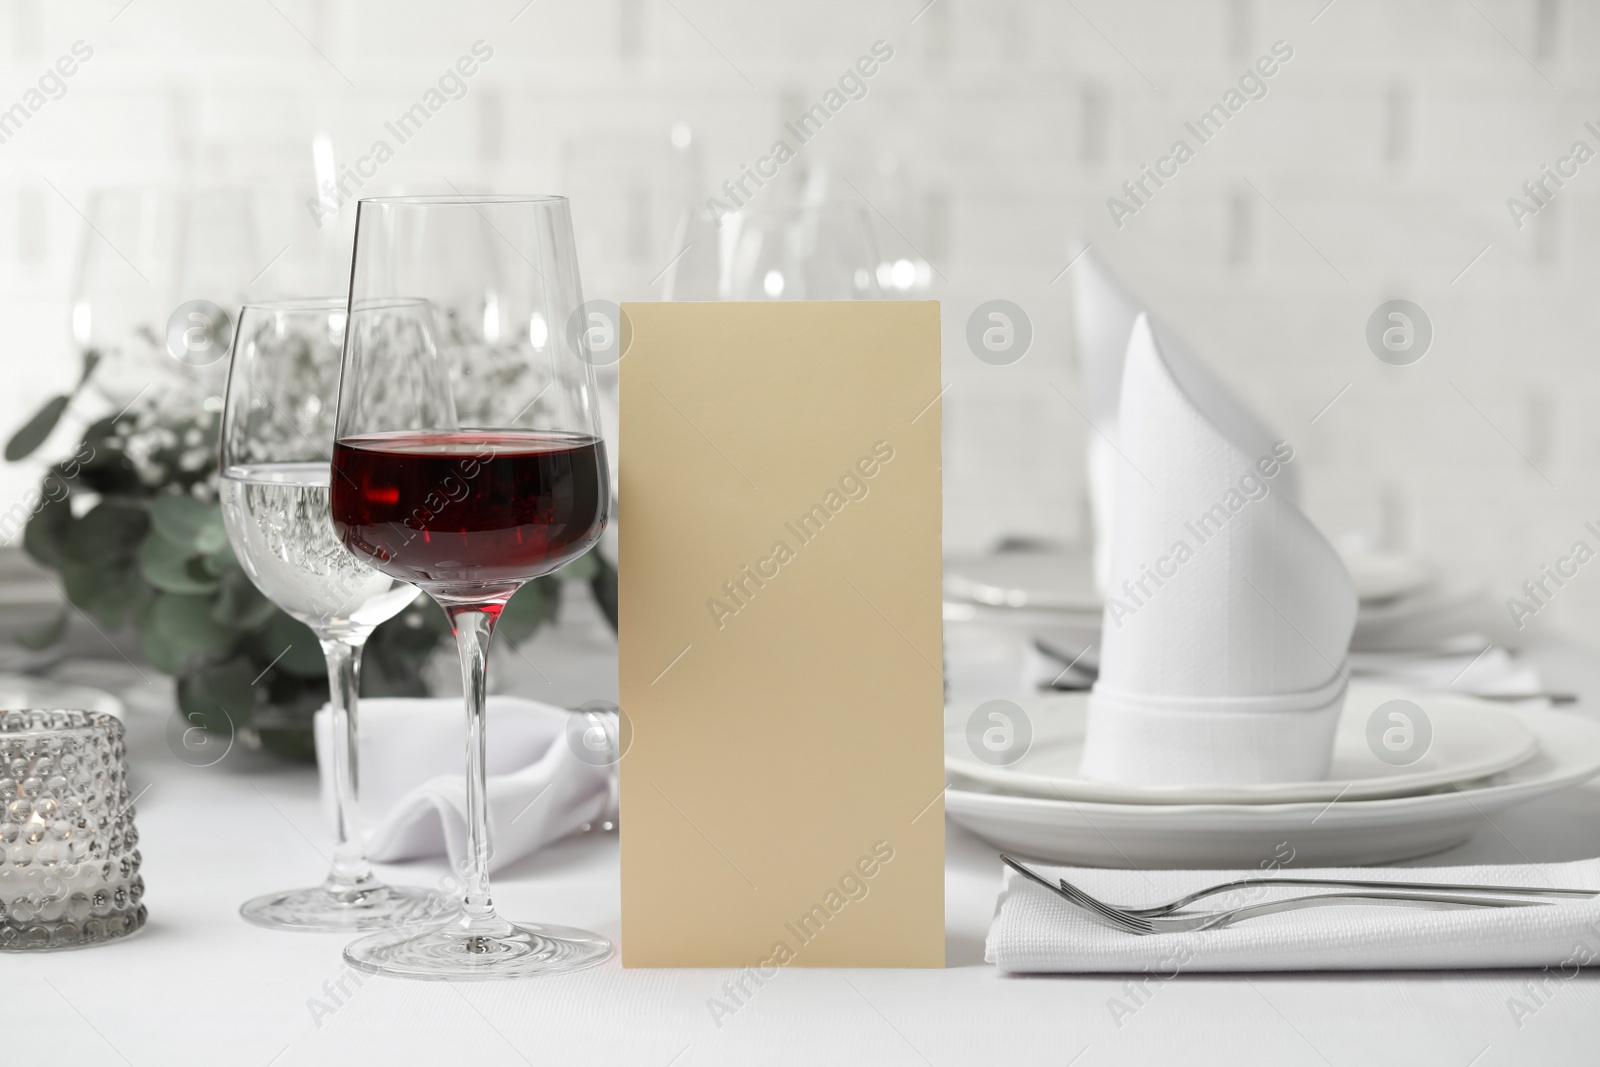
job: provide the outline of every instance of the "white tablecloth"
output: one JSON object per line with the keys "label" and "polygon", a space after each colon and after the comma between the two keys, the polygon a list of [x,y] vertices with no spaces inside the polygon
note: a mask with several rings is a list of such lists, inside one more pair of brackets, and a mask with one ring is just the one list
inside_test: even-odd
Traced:
{"label": "white tablecloth", "polygon": [[[935,971],[785,970],[719,1026],[707,1004],[732,972],[708,970],[625,970],[616,962],[565,978],[509,983],[423,983],[356,977],[341,964],[342,936],[274,933],[240,921],[238,903],[261,892],[319,881],[328,844],[313,772],[237,751],[213,768],[185,767],[167,749],[160,717],[130,714],[131,755],[137,787],[150,786],[137,804],[150,919],[147,928],[129,941],[81,952],[0,956],[0,1058],[3,1062],[268,1067],[320,1064],[530,1064],[729,1065],[1186,1064],[1432,1065],[1571,1064],[1600,1061],[1600,970],[1571,978],[1538,972],[1204,975],[1143,984],[1117,976],[1005,978],[981,961],[1000,876],[995,850],[957,828],[949,831],[946,882],[948,968]],[[576,925],[620,937],[617,834],[596,832],[566,840],[496,877],[496,903],[511,917]],[[1600,855],[1600,789],[1591,785],[1498,817],[1468,844],[1423,864],[1544,861]],[[1550,687],[1584,693],[1586,713],[1600,713],[1600,656],[1554,643],[1534,655]],[[433,884],[442,865],[381,868],[393,880]]]}

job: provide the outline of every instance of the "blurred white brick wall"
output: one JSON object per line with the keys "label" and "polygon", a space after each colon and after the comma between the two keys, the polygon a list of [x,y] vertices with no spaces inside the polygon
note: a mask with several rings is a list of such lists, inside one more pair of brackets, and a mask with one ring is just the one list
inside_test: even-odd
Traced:
{"label": "blurred white brick wall", "polygon": [[[1302,447],[1310,512],[1330,534],[1396,538],[1508,596],[1600,515],[1600,362],[1595,359],[1600,163],[1590,164],[1520,232],[1504,201],[1581,137],[1600,150],[1583,121],[1600,117],[1600,8],[1591,0],[1008,0],[819,0],[782,4],[727,0],[233,0],[6,1],[0,5],[0,107],[9,106],[77,39],[95,55],[0,151],[0,327],[5,338],[0,424],[8,430],[77,374],[67,311],[90,189],[132,183],[250,186],[262,195],[261,266],[288,245],[251,294],[337,287],[354,209],[320,234],[303,207],[313,188],[312,136],[325,131],[339,163],[351,163],[477,39],[495,55],[362,192],[555,189],[573,196],[589,295],[642,298],[671,255],[676,212],[767,150],[779,127],[881,38],[897,55],[801,154],[800,165],[847,177],[869,201],[888,258],[926,256],[937,270],[926,292],[945,306],[946,545],[977,549],[1008,533],[1072,538],[1081,531],[1083,423],[1056,388],[1081,406],[1064,269],[1074,240],[1088,240],[1265,418]],[[1291,43],[1295,58],[1135,216],[1114,227],[1105,204],[1278,39]],[[1024,306],[1036,327],[1033,351],[1012,367],[986,366],[966,350],[964,324],[975,304],[999,296]],[[1368,314],[1392,296],[1418,302],[1437,332],[1429,355],[1411,368],[1380,364],[1363,341]],[[1582,577],[1536,623],[1600,624],[1600,578]],[[35,475],[17,466],[0,473],[0,500],[15,500]],[[678,123],[694,132],[687,153],[668,142]]]}

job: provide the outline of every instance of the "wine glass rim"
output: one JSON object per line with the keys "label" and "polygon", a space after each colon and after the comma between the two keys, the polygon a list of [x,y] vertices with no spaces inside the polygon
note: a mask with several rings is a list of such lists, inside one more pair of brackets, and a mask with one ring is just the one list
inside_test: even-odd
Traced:
{"label": "wine glass rim", "polygon": [[567,196],[551,194],[461,194],[453,193],[386,196],[362,198],[357,204],[372,204],[384,206],[460,206],[471,207],[484,205],[529,204],[561,204],[567,201]]}
{"label": "wine glass rim", "polygon": [[379,311],[399,307],[428,307],[431,302],[427,297],[400,295],[365,297],[356,300],[350,308],[357,312]]}

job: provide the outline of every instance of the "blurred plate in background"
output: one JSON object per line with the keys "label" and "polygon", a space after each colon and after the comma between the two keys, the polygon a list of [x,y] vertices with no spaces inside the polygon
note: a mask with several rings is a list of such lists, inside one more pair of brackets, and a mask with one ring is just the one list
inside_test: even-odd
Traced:
{"label": "blurred plate in background", "polygon": [[974,557],[953,557],[945,561],[944,587],[946,599],[993,607],[1099,613],[1102,606],[1102,599],[1095,587],[1090,553],[1067,550],[1021,550]]}

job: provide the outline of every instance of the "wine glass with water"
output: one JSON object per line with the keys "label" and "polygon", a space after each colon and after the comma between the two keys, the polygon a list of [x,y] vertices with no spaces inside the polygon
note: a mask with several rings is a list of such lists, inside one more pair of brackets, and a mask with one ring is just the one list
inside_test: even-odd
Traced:
{"label": "wine glass with water", "polygon": [[[581,929],[505,921],[493,908],[489,884],[490,839],[486,798],[485,668],[492,630],[503,607],[521,585],[577,559],[597,543],[607,523],[610,493],[568,206],[562,197],[377,197],[359,203],[333,466],[332,515],[344,543],[354,554],[396,580],[416,584],[450,615],[461,658],[465,696],[468,827],[466,889],[460,917],[429,929],[371,934],[346,947],[346,960],[371,972],[417,978],[505,978],[565,972],[600,963],[611,954],[607,939]],[[369,326],[393,301],[424,298],[432,310],[432,338],[395,336]]]}
{"label": "wine glass with water", "polygon": [[[221,432],[221,503],[227,534],[244,571],[272,603],[311,628],[320,644],[328,665],[337,838],[330,873],[320,886],[271,893],[248,901],[240,910],[245,919],[266,927],[320,931],[354,931],[440,916],[450,909],[437,893],[380,883],[367,863],[357,803],[357,695],[361,650],[375,628],[407,607],[418,591],[350,556],[336,535],[329,514],[329,480],[338,374],[346,324],[345,300],[336,298],[247,305],[242,310],[231,357]],[[398,306],[389,316],[406,324],[427,311],[414,304]]]}

